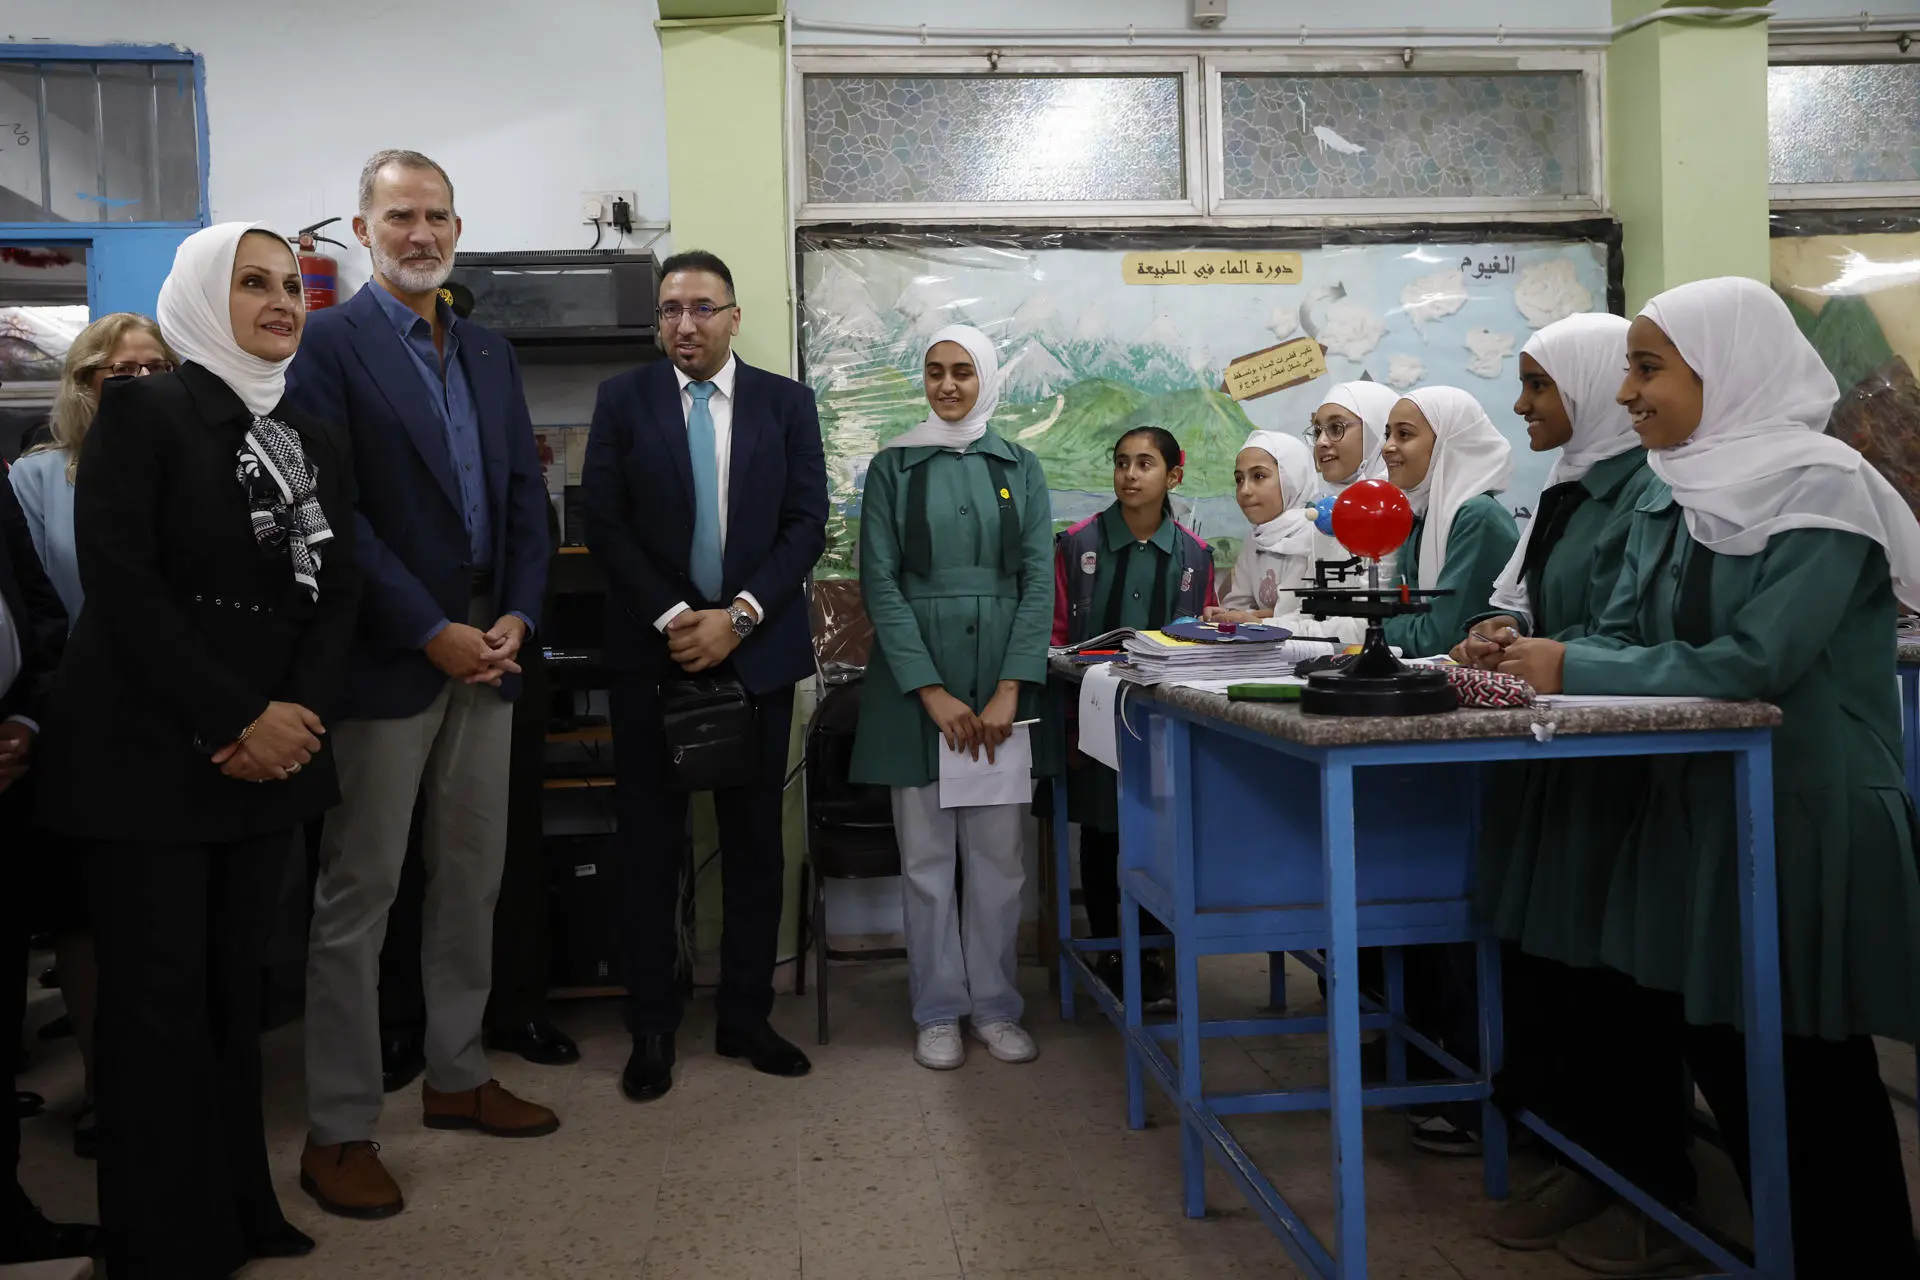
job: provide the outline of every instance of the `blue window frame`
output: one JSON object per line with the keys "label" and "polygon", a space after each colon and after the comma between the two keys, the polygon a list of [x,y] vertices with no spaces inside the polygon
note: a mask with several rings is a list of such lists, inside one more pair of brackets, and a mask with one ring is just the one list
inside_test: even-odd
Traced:
{"label": "blue window frame", "polygon": [[90,306],[95,316],[122,309],[150,314],[179,241],[208,223],[209,136],[203,58],[189,50],[163,45],[73,45],[0,43],[0,146],[14,162],[0,173],[0,243],[85,246]]}

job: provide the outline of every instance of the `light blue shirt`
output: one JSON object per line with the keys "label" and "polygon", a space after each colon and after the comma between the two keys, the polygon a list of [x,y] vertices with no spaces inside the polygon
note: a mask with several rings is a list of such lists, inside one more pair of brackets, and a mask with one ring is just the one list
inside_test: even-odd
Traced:
{"label": "light blue shirt", "polygon": [[65,476],[69,455],[63,450],[49,450],[22,457],[12,465],[9,478],[28,522],[35,550],[67,613],[70,629],[79,616],[84,597],[78,566],[74,527],[75,486]]}

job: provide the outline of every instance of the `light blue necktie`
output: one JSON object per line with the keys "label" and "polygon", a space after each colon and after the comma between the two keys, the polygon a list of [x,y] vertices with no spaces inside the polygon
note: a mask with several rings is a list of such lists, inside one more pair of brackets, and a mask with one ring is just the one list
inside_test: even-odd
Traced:
{"label": "light blue necktie", "polygon": [[689,571],[693,582],[708,603],[715,602],[722,587],[722,535],[720,526],[716,430],[709,402],[717,387],[711,381],[693,381],[687,387],[693,401],[688,419],[688,437],[696,511],[689,560]]}

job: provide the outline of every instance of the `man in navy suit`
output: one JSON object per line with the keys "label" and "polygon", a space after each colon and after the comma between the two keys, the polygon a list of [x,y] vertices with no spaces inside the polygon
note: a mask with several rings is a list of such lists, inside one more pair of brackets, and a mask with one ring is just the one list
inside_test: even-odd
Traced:
{"label": "man in navy suit", "polygon": [[439,165],[417,152],[376,154],[362,171],[354,230],[371,252],[375,278],[345,305],[314,314],[289,374],[288,393],[316,416],[350,429],[358,498],[356,529],[365,587],[333,734],[343,802],[325,820],[309,948],[306,1057],[310,1128],[300,1183],[326,1210],[349,1217],[384,1217],[400,1211],[404,1199],[371,1142],[383,1104],[377,966],[401,872],[416,798],[424,793],[423,861],[427,873],[421,961],[427,1014],[424,1123],[506,1136],[536,1136],[558,1128],[551,1110],[516,1098],[493,1080],[482,1043],[482,1022],[491,984],[491,935],[505,852],[511,706],[518,689],[516,654],[538,621],[549,558],[546,497],[517,362],[503,338],[455,315],[437,293],[452,266],[460,229],[451,182]]}
{"label": "man in navy suit", "polygon": [[616,752],[620,840],[619,959],[634,1047],[621,1088],[635,1102],[655,1099],[669,1091],[682,998],[678,981],[677,889],[688,796],[671,785],[662,720],[661,686],[685,675],[729,678],[741,684],[755,703],[754,781],[716,795],[723,877],[723,930],[716,1051],[779,1077],[807,1074],[809,1060],[768,1025],[784,884],[782,802],[795,684],[814,670],[804,583],[824,547],[827,498],[822,441],[813,393],[795,381],[746,365],[730,349],[742,319],[729,269],[717,256],[698,251],[677,254],[662,264],[658,336],[669,357],[606,381],[600,388],[582,478],[588,542],[609,581],[603,660],[618,673],[610,704]]}

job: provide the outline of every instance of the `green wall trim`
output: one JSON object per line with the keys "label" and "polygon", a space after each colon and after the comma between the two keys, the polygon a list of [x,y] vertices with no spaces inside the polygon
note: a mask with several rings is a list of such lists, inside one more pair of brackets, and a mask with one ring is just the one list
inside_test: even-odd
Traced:
{"label": "green wall trim", "polygon": [[659,0],[659,15],[664,20],[709,19],[729,19],[766,16],[781,17],[784,12],[784,0]]}
{"label": "green wall trim", "polygon": [[785,20],[783,15],[759,15],[755,16],[667,19],[658,19],[654,24],[657,30],[729,27],[758,24],[783,25]]}

